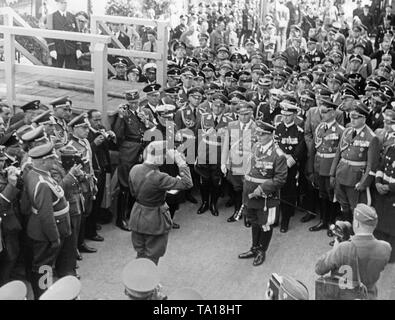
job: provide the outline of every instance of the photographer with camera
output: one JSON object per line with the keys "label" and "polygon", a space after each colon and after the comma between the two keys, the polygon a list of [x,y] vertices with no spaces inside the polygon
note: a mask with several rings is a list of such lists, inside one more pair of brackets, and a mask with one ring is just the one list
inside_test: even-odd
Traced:
{"label": "photographer with camera", "polygon": [[66,146],[58,150],[60,156],[61,164],[57,169],[51,171],[51,176],[57,181],[64,191],[65,197],[69,204],[69,209],[71,229],[71,236],[65,239],[56,261],[57,273],[58,277],[62,277],[70,275],[80,278],[76,270],[77,269],[78,247],[78,238],[80,230],[81,216],[84,209],[84,199],[82,195],[81,183],[85,182],[85,175],[82,170],[82,164],[81,155],[74,147]]}
{"label": "photographer with camera", "polygon": [[[314,269],[318,275],[324,275],[329,272],[332,274],[342,274],[341,279],[345,279],[346,288],[343,289],[340,285],[340,279],[336,286],[340,286],[336,297],[329,298],[346,300],[359,298],[376,299],[378,292],[376,284],[381,274],[389,260],[391,252],[391,246],[386,242],[377,239],[372,235],[377,225],[378,219],[376,211],[373,207],[359,203],[354,210],[353,219],[353,229],[355,234],[350,241],[339,242],[338,238],[336,238],[333,249],[319,258]],[[357,291],[366,286],[367,291],[367,295]],[[333,289],[330,294],[333,294]]]}
{"label": "photographer with camera", "polygon": [[114,132],[106,130],[102,123],[102,115],[98,110],[93,109],[88,112],[88,118],[90,125],[89,129],[88,140],[90,143],[92,151],[92,162],[93,168],[97,181],[97,193],[92,205],[92,214],[87,218],[86,233],[88,238],[97,241],[101,241],[105,240],[101,236],[97,234],[97,225],[100,219],[109,223],[112,219],[111,213],[101,208],[102,201],[105,194],[106,180],[107,175],[111,176],[112,170],[109,149],[115,147],[116,136]]}

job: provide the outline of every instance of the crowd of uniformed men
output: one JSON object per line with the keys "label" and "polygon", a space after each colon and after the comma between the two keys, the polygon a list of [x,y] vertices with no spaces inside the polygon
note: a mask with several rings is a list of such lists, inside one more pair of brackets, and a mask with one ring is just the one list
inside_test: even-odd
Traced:
{"label": "crowd of uniformed men", "polygon": [[[104,241],[98,233],[107,173],[113,173],[109,149],[119,151],[117,174],[119,185],[116,223],[122,230],[132,231],[132,240],[139,257],[151,259],[156,265],[165,252],[169,230],[181,227],[172,220],[176,211],[184,200],[197,203],[192,189],[200,190],[200,203],[195,212],[200,215],[210,211],[213,216],[220,215],[219,198],[228,197],[225,206],[234,208],[234,212],[227,220],[230,224],[244,218],[244,224],[252,230],[252,247],[238,258],[254,258],[254,266],[262,265],[274,229],[278,224],[282,233],[287,232],[296,210],[305,211],[302,222],[307,222],[319,215],[319,220],[309,231],[328,230],[328,236],[332,236],[329,226],[338,219],[352,221],[354,209],[359,202],[375,206],[378,216],[377,238],[394,243],[395,155],[395,101],[391,55],[385,53],[385,45],[392,44],[384,36],[382,61],[374,72],[369,68],[363,52],[368,46],[368,38],[357,38],[351,53],[344,56],[346,42],[341,41],[336,24],[329,30],[335,34],[331,43],[332,49],[325,58],[314,36],[307,40],[308,52],[300,50],[299,29],[295,26],[286,52],[276,52],[270,61],[258,50],[254,39],[249,38],[244,41],[245,54],[230,51],[226,45],[220,43],[214,51],[207,46],[208,35],[200,34],[201,46],[188,54],[185,42],[173,41],[167,71],[167,83],[163,87],[150,78],[142,91],[132,90],[125,93],[126,103],[121,106],[112,122],[112,131],[106,131],[101,122],[101,113],[95,109],[72,118],[72,101],[66,97],[56,99],[47,106],[38,101],[29,102],[11,117],[11,107],[1,102],[0,115],[1,144],[0,163],[0,221],[1,225],[0,286],[18,276],[22,265],[38,299],[44,290],[39,284],[43,266],[53,267],[57,276],[76,275],[81,252],[96,252],[84,240]],[[164,164],[164,154],[173,161]],[[127,64],[121,59],[117,59],[116,65]],[[355,29],[360,32],[364,27],[356,24]],[[155,69],[152,62],[146,69]]]}

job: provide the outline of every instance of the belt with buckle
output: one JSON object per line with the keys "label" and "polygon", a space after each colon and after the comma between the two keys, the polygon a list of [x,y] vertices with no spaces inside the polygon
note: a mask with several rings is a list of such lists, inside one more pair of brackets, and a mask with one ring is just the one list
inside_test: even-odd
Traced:
{"label": "belt with buckle", "polygon": [[245,180],[251,182],[261,184],[266,182],[270,179],[256,178],[252,177],[248,175],[246,175],[245,178]]}
{"label": "belt with buckle", "polygon": [[330,158],[334,158],[336,154],[337,153],[323,153],[317,152],[316,155],[321,158],[329,159]]}
{"label": "belt with buckle", "polygon": [[342,158],[341,160],[342,162],[347,164],[351,166],[365,166],[367,165],[367,161],[355,161],[347,160]]}

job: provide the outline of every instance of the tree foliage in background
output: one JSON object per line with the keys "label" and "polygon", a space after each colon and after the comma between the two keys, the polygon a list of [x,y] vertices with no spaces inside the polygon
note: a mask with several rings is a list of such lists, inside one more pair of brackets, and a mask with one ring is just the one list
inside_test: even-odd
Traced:
{"label": "tree foliage in background", "polygon": [[106,13],[108,15],[115,15],[133,17],[147,17],[148,10],[153,9],[155,12],[155,16],[157,17],[169,11],[170,1],[168,0],[144,0],[140,1],[118,0],[107,0]]}

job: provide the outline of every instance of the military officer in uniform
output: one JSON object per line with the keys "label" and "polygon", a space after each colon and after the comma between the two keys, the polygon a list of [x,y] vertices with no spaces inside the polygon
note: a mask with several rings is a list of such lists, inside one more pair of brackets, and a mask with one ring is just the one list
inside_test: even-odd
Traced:
{"label": "military officer in uniform", "polygon": [[[147,258],[158,264],[159,260],[165,253],[168,240],[168,234],[172,226],[172,222],[169,212],[169,208],[165,202],[166,192],[172,190],[186,190],[192,188],[192,181],[190,171],[183,156],[178,152],[173,149],[167,149],[167,143],[164,141],[154,141],[149,144],[144,152],[145,160],[143,164],[138,164],[131,169],[129,176],[129,182],[131,193],[136,199],[132,209],[129,224],[132,231],[132,242],[137,254],[137,258]],[[166,158],[178,165],[180,179],[159,171],[159,167],[164,163]]]}
{"label": "military officer in uniform", "polygon": [[[395,144],[393,144],[386,148],[379,166],[376,173],[375,185],[377,192],[375,200],[375,207],[378,217],[378,223],[375,232],[375,236],[379,239],[389,242],[394,249],[395,245],[395,219],[394,214],[395,192]],[[395,262],[395,251],[393,248],[391,255],[390,262]],[[395,138],[394,132],[392,132],[392,139]],[[395,130],[395,120],[392,125]]]}
{"label": "military officer in uniform", "polygon": [[279,104],[282,100],[283,92],[282,90],[273,88],[274,89],[270,89],[269,94],[269,98],[267,102],[261,102],[257,107],[255,113],[255,120],[261,120],[268,123],[274,124],[274,121],[277,115],[278,116],[281,112],[281,110]]}
{"label": "military officer in uniform", "polygon": [[143,88],[143,92],[146,93],[147,97],[147,104],[144,105],[140,110],[146,114],[148,118],[149,124],[148,126],[151,128],[157,125],[158,125],[158,116],[156,110],[156,109],[161,102],[160,95],[161,84],[150,84]]}
{"label": "military officer in uniform", "polygon": [[287,175],[287,161],[284,155],[279,155],[276,150],[273,134],[275,127],[271,125],[258,120],[256,126],[254,133],[257,138],[257,142],[253,147],[251,157],[251,166],[244,178],[243,195],[243,201],[246,205],[247,209],[247,217],[252,225],[252,246],[249,251],[239,255],[240,259],[254,258],[253,266],[259,266],[264,262],[267,249],[271,240],[273,231],[272,226],[275,222],[278,216],[279,196],[279,190],[285,184]]}
{"label": "military officer in uniform", "polygon": [[[57,255],[60,249],[63,239],[71,235],[70,219],[69,212],[69,205],[64,195],[64,191],[58,183],[50,176],[49,171],[58,166],[58,159],[50,142],[36,147],[29,151],[29,155],[32,159],[33,167],[24,177],[28,197],[32,206],[32,213],[29,218],[26,231],[31,243],[30,247],[32,251],[32,271],[31,282],[36,300],[38,299],[46,289],[41,281],[41,276],[52,277],[52,267],[55,263]],[[49,268],[46,271],[42,268]]]}
{"label": "military officer in uniform", "polygon": [[139,114],[138,109],[140,97],[138,90],[132,90],[125,93],[126,104],[120,106],[115,122],[113,126],[113,130],[116,135],[119,148],[118,180],[120,185],[120,192],[118,196],[116,225],[123,230],[128,231],[127,216],[131,209],[133,204],[130,195],[128,182],[127,178],[131,168],[138,163],[141,162],[141,157],[143,149],[143,139],[144,133],[148,128],[145,123],[145,122]]}
{"label": "military officer in uniform", "polygon": [[373,181],[378,163],[379,153],[379,140],[372,130],[366,124],[366,118],[369,114],[369,111],[365,104],[360,101],[355,101],[355,105],[354,110],[350,113],[351,121],[350,126],[343,133],[332,164],[330,172],[331,185],[335,190],[335,194],[336,198],[340,204],[344,220],[352,221],[352,213],[358,202],[370,204],[371,200],[369,187]]}
{"label": "military officer in uniform", "polygon": [[[193,165],[196,159],[197,142],[197,127],[201,118],[201,114],[198,108],[202,101],[204,93],[204,89],[200,87],[190,88],[187,94],[188,100],[188,104],[176,112],[174,119],[175,124],[178,131],[176,135],[176,140],[183,141],[187,154],[187,162],[190,168],[196,186],[199,179],[194,170]],[[192,195],[189,189],[185,194],[185,198],[190,202],[196,204],[197,200]]]}
{"label": "military officer in uniform", "polygon": [[275,133],[275,139],[277,146],[277,152],[281,155],[285,156],[288,169],[286,184],[282,187],[280,195],[282,202],[280,205],[281,211],[281,227],[280,231],[284,233],[288,231],[289,222],[292,215],[294,215],[297,197],[297,174],[300,166],[305,165],[306,153],[306,145],[304,137],[304,130],[295,123],[295,118],[299,108],[295,105],[285,100],[280,103],[281,109],[282,109],[281,113],[283,117],[282,122],[277,127]]}
{"label": "military officer in uniform", "polygon": [[165,300],[165,297],[161,291],[162,289],[160,283],[160,277],[157,265],[150,260],[145,258],[139,258],[128,263],[124,268],[122,274],[122,281],[125,288],[125,295],[132,300]]}
{"label": "military officer in uniform", "polygon": [[67,124],[66,120],[68,117],[69,112],[70,114],[72,104],[71,100],[67,97],[61,97],[50,102],[53,108],[53,116],[56,123],[54,133],[55,134],[54,139],[55,146],[58,148],[65,146],[68,142],[69,137],[69,133]]}
{"label": "military officer in uniform", "polygon": [[308,230],[313,231],[317,231],[326,229],[335,222],[336,214],[336,209],[333,203],[333,190],[330,186],[330,171],[333,160],[344,129],[345,128],[336,121],[336,105],[330,101],[322,99],[320,109],[323,120],[318,126],[315,131],[314,138],[314,144],[310,151],[312,153],[309,158],[314,161],[309,161],[308,172],[309,176],[313,174],[314,176],[311,180],[318,186],[319,194],[320,222]]}
{"label": "military officer in uniform", "polygon": [[84,113],[76,117],[69,123],[72,133],[70,140],[67,145],[75,148],[82,156],[82,170],[86,178],[81,184],[82,194],[84,198],[84,209],[81,217],[80,232],[78,242],[78,248],[80,252],[89,253],[93,253],[97,251],[97,249],[89,247],[85,242],[86,231],[85,229],[87,217],[91,214],[92,207],[92,203],[97,192],[96,179],[94,174],[92,161],[93,153],[89,142],[87,138],[89,134],[89,129],[90,125],[86,114]]}
{"label": "military officer in uniform", "polygon": [[221,169],[221,149],[226,128],[233,119],[224,114],[225,106],[229,101],[222,93],[217,93],[213,95],[212,108],[212,112],[208,113],[203,113],[200,118],[200,121],[197,125],[197,129],[201,131],[202,138],[200,142],[199,140],[197,161],[195,167],[195,171],[200,175],[200,188],[202,200],[202,204],[197,213],[202,214],[209,209],[214,216],[218,216],[217,202],[220,195],[223,179]]}
{"label": "military officer in uniform", "polygon": [[14,166],[9,165],[7,157],[2,147],[0,151],[0,243],[0,286],[2,286],[11,280],[11,274],[15,267],[19,255],[20,249],[19,237],[22,230],[22,228],[19,215],[18,196],[22,187],[21,183],[18,183],[18,168]]}
{"label": "military officer in uniform", "polygon": [[249,161],[251,154],[255,125],[253,118],[253,110],[252,105],[242,100],[239,104],[239,120],[230,122],[227,127],[224,138],[221,160],[222,161],[221,170],[233,187],[234,213],[228,218],[227,222],[234,222],[238,220],[242,217],[242,196],[244,175],[248,173],[249,169]]}

